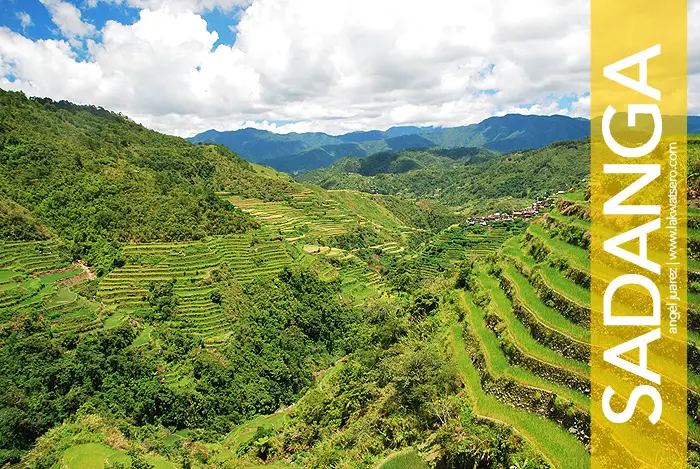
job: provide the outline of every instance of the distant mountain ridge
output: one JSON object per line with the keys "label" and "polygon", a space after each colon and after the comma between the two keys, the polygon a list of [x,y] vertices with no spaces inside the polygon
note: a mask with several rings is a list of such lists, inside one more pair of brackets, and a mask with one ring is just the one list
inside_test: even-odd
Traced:
{"label": "distant mountain ridge", "polygon": [[252,162],[267,165],[281,171],[292,173],[325,167],[346,156],[364,157],[381,152],[409,149],[480,147],[502,152],[520,149],[539,148],[560,140],[584,138],[589,135],[589,123],[587,119],[562,116],[530,116],[512,114],[489,118],[477,124],[451,128],[404,126],[392,127],[385,131],[375,130],[353,132],[336,136],[323,133],[300,133],[278,134],[267,131],[249,128],[233,131],[219,132],[212,129],[187,139],[194,143],[205,142],[223,144],[242,157]]}
{"label": "distant mountain ridge", "polygon": [[[581,139],[590,135],[590,123],[588,119],[556,115],[549,116],[509,114],[504,116],[488,118],[477,124],[451,128],[404,126],[392,127],[385,131],[375,130],[353,132],[335,136],[320,132],[277,134],[267,131],[250,128],[221,132],[209,130],[187,139],[194,143],[205,142],[223,144],[242,157],[254,163],[264,164],[280,171],[295,173],[329,166],[345,156],[364,157],[381,152],[409,149],[479,147],[500,152],[542,148],[557,141]],[[688,133],[700,133],[700,117],[692,116],[688,118]]]}

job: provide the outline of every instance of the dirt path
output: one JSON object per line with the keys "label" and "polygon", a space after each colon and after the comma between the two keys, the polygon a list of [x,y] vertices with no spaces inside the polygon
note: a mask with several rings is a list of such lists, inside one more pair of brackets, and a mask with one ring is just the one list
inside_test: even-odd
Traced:
{"label": "dirt path", "polygon": [[67,286],[72,286],[87,280],[94,280],[98,277],[90,269],[82,260],[78,260],[71,265],[70,269],[81,269],[82,273],[57,281],[56,285],[60,287]]}

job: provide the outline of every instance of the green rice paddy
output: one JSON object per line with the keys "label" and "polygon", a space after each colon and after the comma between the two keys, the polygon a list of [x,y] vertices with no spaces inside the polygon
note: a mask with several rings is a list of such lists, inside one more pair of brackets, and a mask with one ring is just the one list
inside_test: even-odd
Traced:
{"label": "green rice paddy", "polygon": [[[123,452],[115,450],[106,445],[97,443],[86,443],[69,447],[64,453],[60,462],[55,465],[52,469],[102,469],[115,463],[130,464],[131,458]],[[156,469],[176,469],[177,466],[159,457],[144,456],[144,459]]]}
{"label": "green rice paddy", "polygon": [[418,453],[414,449],[408,450],[396,453],[385,460],[377,469],[428,469],[428,465],[423,461]]}
{"label": "green rice paddy", "polygon": [[574,265],[586,271],[590,270],[590,259],[588,251],[553,237],[547,232],[541,224],[532,224],[529,229],[532,234],[546,243],[557,256],[565,257]]}
{"label": "green rice paddy", "polygon": [[483,285],[485,289],[492,297],[497,307],[499,316],[504,320],[512,336],[523,351],[543,362],[551,364],[585,376],[589,375],[590,369],[589,365],[578,361],[565,358],[552,350],[542,345],[531,336],[525,327],[515,316],[512,312],[512,306],[505,294],[500,288],[496,279],[485,274],[481,273],[478,277],[479,282]]}

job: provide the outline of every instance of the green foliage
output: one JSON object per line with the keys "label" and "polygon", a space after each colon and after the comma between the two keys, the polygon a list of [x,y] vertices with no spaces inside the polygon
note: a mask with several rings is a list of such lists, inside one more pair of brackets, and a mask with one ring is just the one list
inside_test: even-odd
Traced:
{"label": "green foliage", "polygon": [[[177,329],[162,326],[153,330],[152,340],[137,347],[132,346],[140,331],[127,323],[81,336],[53,337],[28,328],[0,329],[0,383],[0,447],[5,463],[29,448],[39,436],[76,413],[81,406],[88,404],[100,413],[126,419],[137,425],[163,425],[178,428],[206,428],[208,432],[225,433],[243,419],[261,413],[270,413],[295,401],[313,381],[313,372],[331,356],[341,356],[353,350],[362,336],[362,316],[339,300],[340,282],[324,282],[308,271],[286,269],[275,280],[252,282],[238,295],[222,294],[222,306],[237,317],[237,326],[222,354],[225,360],[204,351],[201,339]],[[164,320],[170,315],[176,302],[172,282],[152,283],[148,296],[153,319]],[[230,291],[233,284],[224,268],[211,275],[218,280],[217,290]],[[190,385],[182,386],[163,378],[166,369],[178,369]]]}
{"label": "green foliage", "polygon": [[379,174],[400,174],[430,167],[453,167],[486,161],[497,156],[493,151],[477,148],[462,148],[450,151],[442,150],[403,150],[395,152],[384,152],[375,154],[359,160],[354,172],[364,176],[375,176]]}
{"label": "green foliage", "polygon": [[387,196],[376,199],[386,207],[407,225],[426,230],[435,231],[444,229],[458,222],[464,221],[465,217],[459,215],[449,208],[436,201],[422,201],[415,203],[398,197],[390,196]]}
{"label": "green foliage", "polygon": [[416,289],[420,283],[420,279],[417,275],[410,272],[403,272],[394,275],[391,279],[391,284],[397,291],[404,292],[410,292]]}
{"label": "green foliage", "polygon": [[106,253],[105,246],[128,241],[175,240],[197,239],[208,235],[240,232],[257,225],[251,218],[217,196],[217,191],[269,199],[280,199],[293,190],[287,182],[262,175],[251,165],[222,146],[195,146],[182,139],[151,131],[121,115],[91,106],[80,106],[48,99],[27,99],[22,93],[0,91],[0,215],[0,219],[14,224],[1,223],[4,239],[35,239],[48,236],[47,227],[75,244],[74,255],[91,257],[98,263]]}
{"label": "green foliage", "polygon": [[462,289],[470,289],[471,282],[474,269],[474,264],[471,260],[463,263],[458,267],[456,277],[455,284],[455,288]]}
{"label": "green foliage", "polygon": [[438,150],[408,150],[401,152],[402,158],[411,157],[421,163],[421,169],[403,173],[393,172],[392,165],[378,165],[371,171],[362,171],[361,167],[352,172],[348,172],[336,164],[324,169],[312,171],[299,176],[300,181],[318,184],[327,189],[349,189],[382,194],[396,195],[419,200],[436,200],[450,206],[466,206],[483,212],[521,208],[535,198],[550,195],[554,192],[567,189],[589,174],[590,144],[588,140],[559,142],[537,150],[519,151],[489,158],[484,161],[467,159],[454,159],[441,157]]}
{"label": "green foliage", "polygon": [[381,244],[384,240],[382,236],[374,226],[361,225],[357,225],[341,234],[329,237],[325,244],[329,246],[350,251],[363,248],[367,248],[373,245]]}
{"label": "green foliage", "polygon": [[552,236],[558,237],[561,240],[578,247],[585,249],[589,249],[590,243],[590,233],[586,230],[573,224],[560,223],[555,225],[555,226],[551,231]]}
{"label": "green foliage", "polygon": [[25,241],[44,240],[49,238],[51,234],[47,227],[43,225],[28,211],[19,205],[9,200],[0,199],[0,239],[15,241]]}
{"label": "green foliage", "polygon": [[155,466],[147,462],[144,458],[141,453],[132,449],[128,454],[131,460],[130,469],[154,469]]}
{"label": "green foliage", "polygon": [[[428,322],[411,320],[400,312],[403,307],[395,299],[369,305],[368,316],[358,349],[343,362],[337,365],[338,369],[322,385],[306,394],[293,409],[294,422],[282,435],[285,446],[297,452],[311,451],[312,455],[306,466],[320,469],[363,459],[362,467],[373,467],[372,458],[388,450],[425,442],[428,434],[440,425],[442,414],[438,402],[448,396],[454,396],[458,389],[456,372],[449,361],[444,360],[434,334],[429,332],[422,336],[414,333],[427,327]],[[383,436],[377,437],[378,430]]]}
{"label": "green foliage", "polygon": [[274,447],[272,440],[278,433],[274,428],[267,428],[260,426],[251,438],[239,447],[238,452],[239,455],[250,454],[259,459],[263,460],[267,460]]}
{"label": "green foliage", "polygon": [[177,297],[174,292],[175,279],[163,282],[151,282],[147,299],[151,309],[147,315],[148,319],[155,321],[164,321],[172,318],[177,302]]}
{"label": "green foliage", "polygon": [[423,318],[429,315],[435,311],[439,304],[439,298],[434,293],[427,291],[421,291],[416,294],[408,310],[409,314],[416,318]]}
{"label": "green foliage", "polygon": [[455,391],[457,386],[456,371],[441,356],[438,350],[432,346],[417,342],[403,342],[388,351],[388,356],[381,362],[380,366],[386,380],[394,385],[397,392],[396,397],[401,405],[416,412],[423,418],[429,419],[424,423],[429,424],[436,416],[428,409],[432,409],[431,404],[442,395]]}
{"label": "green foliage", "polygon": [[[98,390],[107,391],[106,386],[116,391],[142,378],[145,383],[152,380],[152,372],[142,360],[135,359],[129,346],[136,337],[136,330],[129,326],[121,326],[98,335],[85,337],[76,344],[67,343],[28,331],[14,336],[12,341],[0,349],[0,386],[4,391],[1,402],[0,441],[3,449],[23,450],[29,447],[36,438],[77,411]],[[128,406],[130,400],[128,395],[121,394],[111,405]],[[121,378],[118,383],[105,378],[109,375],[115,375]],[[42,401],[42,406],[32,405]]]}
{"label": "green foliage", "polygon": [[411,294],[419,290],[424,282],[432,279],[443,271],[443,267],[437,263],[435,257],[438,255],[429,247],[421,251],[419,256],[403,258],[391,268],[387,274],[387,279],[390,286],[397,291]]}
{"label": "green foliage", "polygon": [[453,418],[440,431],[438,435],[441,457],[436,466],[441,469],[457,469],[465,467],[490,468],[512,468],[514,463],[519,460],[527,460],[530,464],[527,469],[550,469],[549,465],[544,462],[528,448],[523,446],[517,437],[506,426],[488,425],[479,425],[468,411],[464,409],[457,418]]}
{"label": "green foliage", "polygon": [[215,290],[211,293],[210,297],[213,303],[220,304],[222,301],[222,295],[220,291],[216,290]]}

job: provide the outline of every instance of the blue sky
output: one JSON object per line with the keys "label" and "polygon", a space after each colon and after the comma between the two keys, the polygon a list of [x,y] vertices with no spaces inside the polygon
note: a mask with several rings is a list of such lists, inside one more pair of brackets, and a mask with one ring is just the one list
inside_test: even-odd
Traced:
{"label": "blue sky", "polygon": [[[38,0],[0,0],[0,24],[6,26],[15,31],[24,33],[24,35],[32,39],[57,39],[62,37],[61,33],[53,22],[49,10]],[[87,6],[86,2],[67,1],[81,10],[82,18],[100,30],[108,20],[114,20],[123,23],[133,23],[138,19],[139,13],[138,9],[130,7],[125,4],[120,5],[106,2],[99,2],[93,7]],[[30,16],[32,24],[24,29],[20,17],[21,13],[26,13]]]}
{"label": "blue sky", "polygon": [[587,5],[553,3],[547,14],[536,16],[520,0],[500,0],[496,2],[437,0],[428,6],[421,0],[175,0],[0,0],[0,87],[36,95],[93,104],[124,113],[147,126],[169,133],[187,136],[211,128],[222,130],[251,126],[279,132],[316,130],[337,133],[356,130],[384,129],[394,125],[458,126],[476,122],[493,115],[512,113],[587,115],[588,109]]}
{"label": "blue sky", "polygon": [[[65,37],[54,23],[47,7],[38,0],[0,0],[0,24],[33,40],[44,39],[60,39]],[[123,24],[134,24],[139,18],[140,9],[131,6],[126,2],[119,3],[113,2],[98,1],[94,6],[90,6],[87,1],[66,0],[65,2],[73,5],[80,10],[83,21],[94,25],[98,32],[96,38],[99,42],[99,33],[107,21],[116,21]],[[240,18],[241,8],[235,8],[224,12],[220,7],[200,13],[207,22],[209,31],[216,31],[220,38],[215,45],[223,44],[232,45],[235,41],[235,34],[234,30]],[[28,15],[32,23],[27,26],[23,25],[21,18],[24,14]]]}

